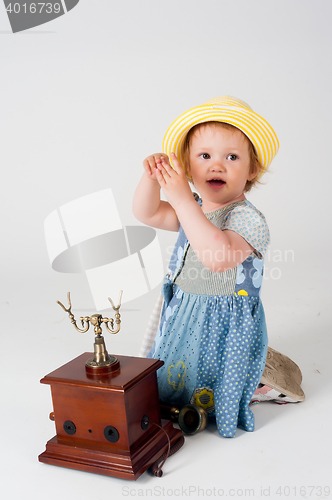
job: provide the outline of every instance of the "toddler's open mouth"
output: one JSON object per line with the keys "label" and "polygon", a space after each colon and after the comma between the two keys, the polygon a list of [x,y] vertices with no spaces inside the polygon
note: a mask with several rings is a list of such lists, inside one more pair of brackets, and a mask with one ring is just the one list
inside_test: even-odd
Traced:
{"label": "toddler's open mouth", "polygon": [[214,188],[218,188],[222,187],[225,183],[226,182],[221,179],[215,178],[217,179],[211,179],[207,181],[210,187]]}

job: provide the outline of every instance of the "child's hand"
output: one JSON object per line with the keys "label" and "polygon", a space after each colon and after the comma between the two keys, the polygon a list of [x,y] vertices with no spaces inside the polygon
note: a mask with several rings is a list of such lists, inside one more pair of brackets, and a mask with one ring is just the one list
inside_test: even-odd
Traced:
{"label": "child's hand", "polygon": [[172,153],[171,157],[174,168],[170,165],[169,161],[162,159],[158,161],[157,166],[156,177],[168,201],[173,207],[175,211],[176,211],[179,204],[187,201],[194,202],[194,198],[183,168],[181,164],[174,153]]}
{"label": "child's hand", "polygon": [[143,166],[148,176],[151,180],[157,180],[156,175],[157,170],[157,166],[161,164],[162,162],[163,161],[169,165],[170,165],[168,156],[165,154],[161,153],[157,153],[147,157],[143,162]]}

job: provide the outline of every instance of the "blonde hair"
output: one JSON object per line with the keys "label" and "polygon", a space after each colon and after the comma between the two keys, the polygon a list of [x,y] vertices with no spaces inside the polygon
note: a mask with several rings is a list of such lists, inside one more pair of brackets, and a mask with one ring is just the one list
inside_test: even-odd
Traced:
{"label": "blonde hair", "polygon": [[248,180],[245,185],[244,192],[250,191],[253,186],[260,183],[258,179],[260,173],[263,169],[263,167],[259,161],[256,152],[252,143],[246,135],[239,129],[230,124],[224,122],[212,121],[207,122],[199,123],[189,130],[184,140],[182,147],[184,163],[184,169],[187,177],[190,182],[193,182],[190,173],[190,164],[189,160],[190,146],[192,138],[197,131],[201,128],[209,126],[215,127],[219,126],[222,128],[230,130],[239,130],[246,138],[248,142],[250,159],[250,164],[249,173],[257,172],[255,176],[252,180]]}

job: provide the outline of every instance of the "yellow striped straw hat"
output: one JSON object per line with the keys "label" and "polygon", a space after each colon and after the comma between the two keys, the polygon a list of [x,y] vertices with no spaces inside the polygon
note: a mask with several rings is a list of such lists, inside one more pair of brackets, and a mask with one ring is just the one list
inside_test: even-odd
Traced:
{"label": "yellow striped straw hat", "polygon": [[253,145],[259,160],[263,168],[259,176],[260,177],[265,173],[273,158],[277,154],[279,147],[279,141],[274,131],[267,121],[253,111],[249,105],[240,99],[229,96],[222,96],[208,101],[202,105],[192,108],[178,117],[171,125],[166,132],[163,142],[163,152],[169,156],[173,151],[183,166],[183,153],[182,146],[187,133],[191,128],[200,123],[211,121],[216,121],[228,123],[238,128],[246,135]]}

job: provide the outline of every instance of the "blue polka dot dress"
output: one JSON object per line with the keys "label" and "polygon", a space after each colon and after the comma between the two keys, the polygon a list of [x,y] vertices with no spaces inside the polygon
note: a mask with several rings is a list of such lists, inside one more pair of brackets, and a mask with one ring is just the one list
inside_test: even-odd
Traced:
{"label": "blue polka dot dress", "polygon": [[181,226],[170,264],[170,271],[164,280],[162,293],[164,300],[159,328],[154,344],[148,356],[164,360],[164,365],[158,371],[158,382],[160,399],[165,402],[182,405],[190,402],[201,406],[215,419],[219,433],[225,437],[234,437],[237,426],[249,431],[254,431],[254,416],[249,406],[250,400],[260,381],[265,364],[268,341],[264,312],[260,297],[263,274],[263,257],[269,242],[269,231],[264,217],[248,200],[242,200],[205,215],[213,224],[223,230],[227,228],[238,233],[254,248],[254,252],[236,268],[220,273],[215,273],[205,268],[193,252]]}

